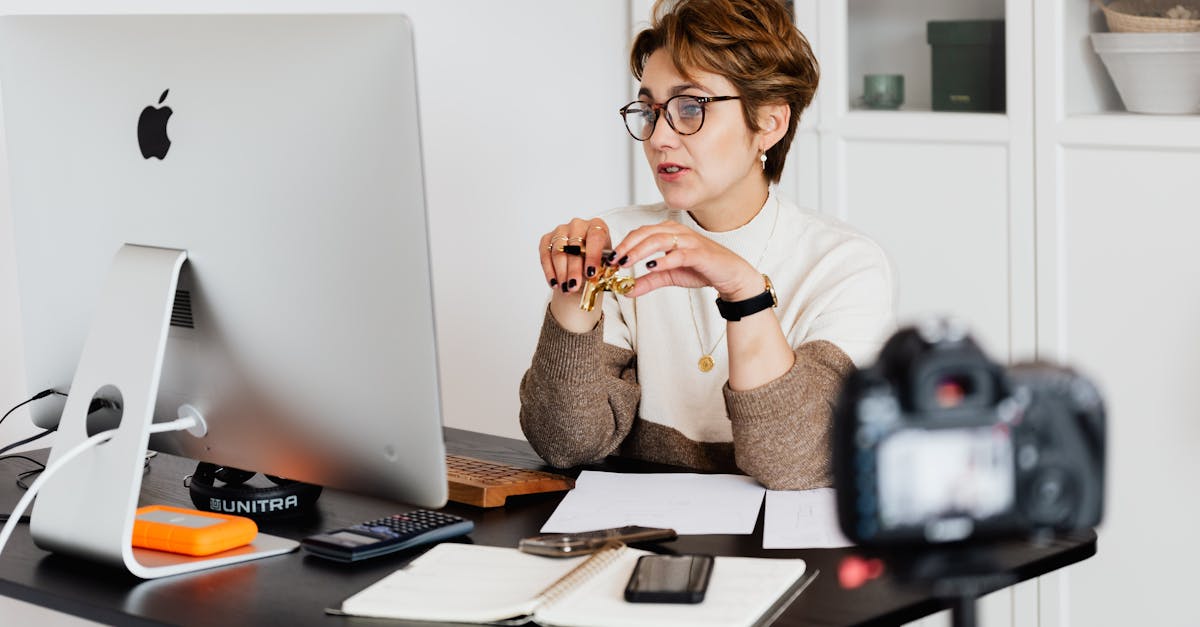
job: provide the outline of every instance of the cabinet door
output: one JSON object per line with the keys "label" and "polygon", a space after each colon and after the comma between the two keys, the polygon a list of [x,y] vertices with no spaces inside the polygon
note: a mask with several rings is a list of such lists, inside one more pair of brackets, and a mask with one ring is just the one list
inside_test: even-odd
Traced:
{"label": "cabinet door", "polygon": [[1200,376],[1200,263],[1197,259],[1200,228],[1200,197],[1194,174],[1200,171],[1200,150],[1119,150],[1108,147],[1078,147],[1061,149],[1058,196],[1062,200],[1046,230],[1045,267],[1038,270],[1044,286],[1039,298],[1044,310],[1040,328],[1046,356],[1067,359],[1095,378],[1105,396],[1108,414],[1105,521],[1099,529],[1098,555],[1076,566],[1058,583],[1061,601],[1068,604],[1071,625],[1200,625],[1200,609],[1195,602],[1190,558],[1197,553],[1189,541],[1200,513],[1200,501],[1192,495],[1191,480],[1200,475],[1200,456],[1195,455],[1200,426],[1194,387]]}
{"label": "cabinet door", "polygon": [[861,141],[845,142],[845,196],[846,218],[880,242],[892,261],[897,281],[898,311],[902,322],[929,314],[951,314],[965,321],[990,355],[1007,358],[1009,315],[1008,255],[1009,249],[1008,218],[1007,150],[1002,146],[982,146]]}

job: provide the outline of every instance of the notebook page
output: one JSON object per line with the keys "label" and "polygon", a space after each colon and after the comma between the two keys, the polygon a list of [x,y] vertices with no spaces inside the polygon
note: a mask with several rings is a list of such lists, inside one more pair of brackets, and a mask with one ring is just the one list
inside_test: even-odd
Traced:
{"label": "notebook page", "polygon": [[552,558],[521,553],[515,549],[444,542],[434,547],[408,565],[347,599],[342,605],[341,612],[359,616],[421,620],[472,622],[491,622],[522,616],[531,612],[538,594],[588,557]]}
{"label": "notebook page", "polygon": [[538,610],[536,618],[540,625],[570,625],[577,627],[749,627],[783,595],[805,572],[805,562],[800,559],[779,559],[728,557],[716,557],[705,599],[701,604],[675,604],[629,603],[624,600],[624,590],[638,558],[647,552],[629,549],[602,573],[553,604]]}

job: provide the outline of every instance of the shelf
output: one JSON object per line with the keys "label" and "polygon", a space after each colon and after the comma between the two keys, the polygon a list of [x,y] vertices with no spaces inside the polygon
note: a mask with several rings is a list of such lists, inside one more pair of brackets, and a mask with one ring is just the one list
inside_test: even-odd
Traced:
{"label": "shelf", "polygon": [[926,38],[926,23],[932,20],[1005,19],[1005,0],[905,0],[886,2],[875,0],[846,0],[848,41],[846,89],[849,104],[859,102],[863,92],[864,74],[902,74],[905,78],[905,102],[914,108],[928,110],[931,105],[931,50]]}
{"label": "shelf", "polygon": [[1061,48],[1061,109],[1066,115],[1054,125],[1053,132],[1058,143],[1072,147],[1170,149],[1200,149],[1200,115],[1155,115],[1131,113],[1125,110],[1105,67],[1091,46],[1090,33],[1109,31],[1101,10],[1089,3],[1057,0],[1057,8],[1047,7],[1046,18],[1062,20],[1055,26]]}
{"label": "shelf", "polygon": [[892,111],[870,110],[853,110],[846,114],[837,124],[836,132],[848,139],[872,139],[890,141],[918,141],[942,143],[1006,143],[1011,140],[1010,123],[1008,115],[997,113],[978,113],[934,112],[927,110],[906,110]]}
{"label": "shelf", "polygon": [[1118,112],[1111,113],[1076,115],[1069,116],[1058,125],[1057,134],[1058,142],[1066,146],[1083,147],[1107,147],[1200,150],[1200,115],[1153,115]]}

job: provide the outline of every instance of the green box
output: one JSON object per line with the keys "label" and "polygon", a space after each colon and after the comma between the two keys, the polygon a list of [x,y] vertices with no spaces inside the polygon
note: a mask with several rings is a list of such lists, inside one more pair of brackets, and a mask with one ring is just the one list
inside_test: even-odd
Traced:
{"label": "green box", "polygon": [[1005,55],[1005,26],[1003,20],[960,20],[956,21],[931,21],[927,23],[927,39],[932,48],[932,109],[938,111],[1004,112],[1006,100]]}

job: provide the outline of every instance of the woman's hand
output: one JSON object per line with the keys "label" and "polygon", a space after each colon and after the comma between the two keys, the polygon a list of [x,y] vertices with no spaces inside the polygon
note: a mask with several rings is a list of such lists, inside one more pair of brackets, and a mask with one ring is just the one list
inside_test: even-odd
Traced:
{"label": "woman's hand", "polygon": [[[591,313],[580,309],[580,293],[586,280],[596,275],[601,267],[603,250],[611,248],[612,244],[608,228],[604,221],[599,219],[584,220],[578,218],[559,226],[542,236],[539,243],[540,259],[545,278],[552,291],[551,311],[558,323],[569,331],[580,333],[593,329],[599,319],[602,308],[597,307]],[[584,251],[584,255],[564,253],[564,247],[577,247]]]}
{"label": "woman's hand", "polygon": [[[662,257],[646,262],[648,273],[637,278],[635,287],[627,296],[635,297],[665,286],[693,287],[713,286],[723,301],[732,302],[748,299],[762,293],[765,288],[763,275],[748,262],[737,254],[683,225],[668,221],[659,224],[641,227],[631,232],[616,248],[616,262],[623,268],[658,253],[665,253]],[[747,390],[761,386],[787,372],[794,364],[794,354],[775,315],[768,309],[726,324],[726,344],[729,362],[729,387],[734,390]]]}
{"label": "woman's hand", "polygon": [[764,286],[761,274],[747,261],[735,253],[685,226],[670,220],[658,224],[645,226],[633,230],[615,249],[615,262],[621,267],[628,267],[659,252],[666,254],[645,264],[649,273],[638,277],[634,288],[627,296],[636,297],[665,286],[676,286],[688,288],[712,286],[724,301],[745,300],[763,292]]}

